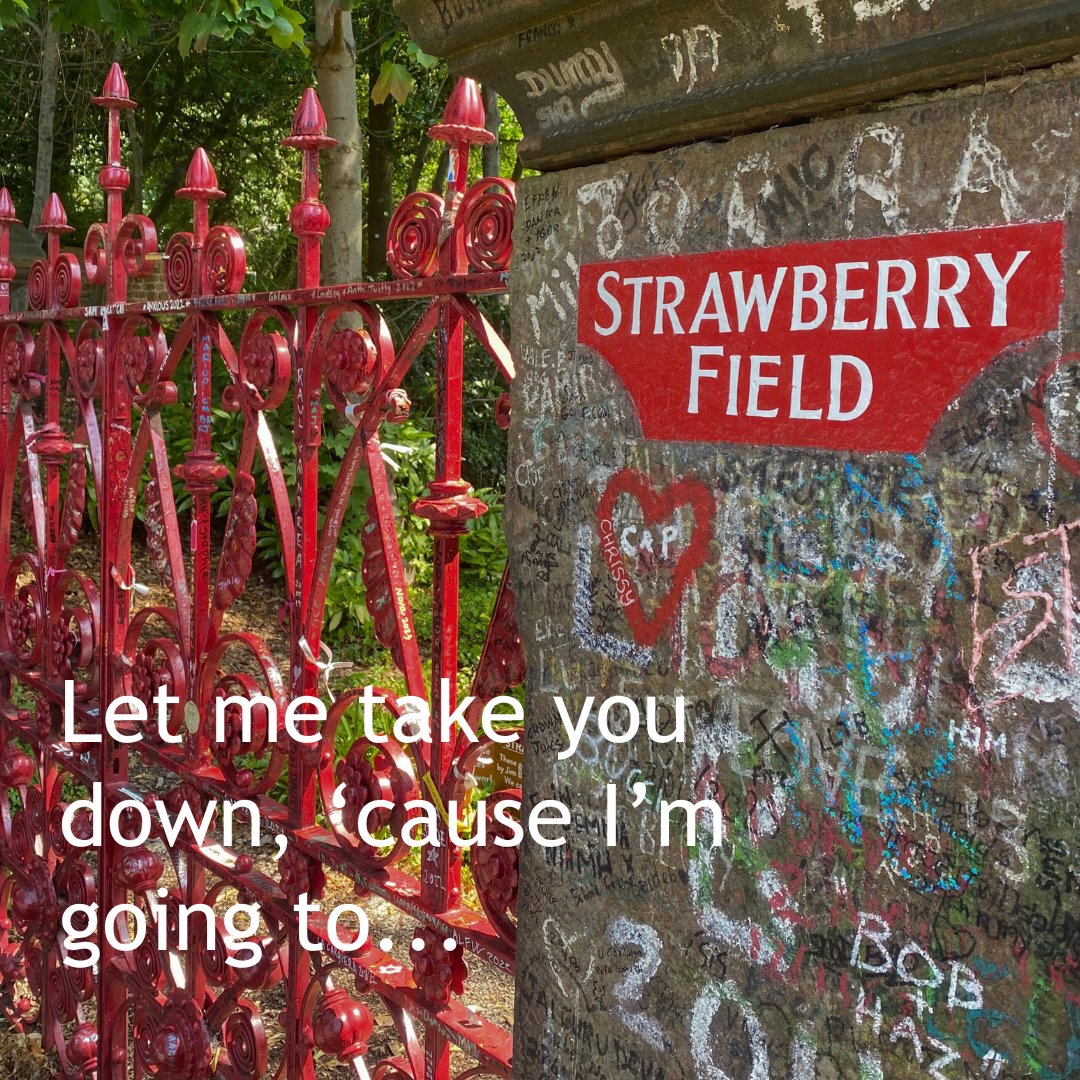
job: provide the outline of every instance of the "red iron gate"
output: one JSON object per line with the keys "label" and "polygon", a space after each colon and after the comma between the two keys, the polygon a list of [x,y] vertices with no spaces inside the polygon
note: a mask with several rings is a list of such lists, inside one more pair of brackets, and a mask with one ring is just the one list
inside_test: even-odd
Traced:
{"label": "red iron gate", "polygon": [[[316,94],[306,91],[285,144],[302,152],[302,192],[288,222],[299,243],[296,290],[245,294],[245,245],[235,229],[209,225],[208,203],[222,194],[205,151],[196,151],[179,195],[193,202],[194,227],[164,245],[167,301],[128,304],[128,281],[147,273],[159,242],[150,219],[122,211],[129,175],[121,159],[120,112],[135,107],[116,65],[95,102],[108,112],[108,158],[99,175],[108,213],[86,236],[82,260],[59,249],[67,218],[55,194],[41,217],[49,251],[28,274],[29,312],[9,312],[11,198],[0,189],[0,412],[6,453],[0,483],[0,571],[4,584],[0,657],[0,1003],[19,1030],[39,1030],[66,1080],[246,1078],[314,1078],[318,1051],[375,1080],[440,1080],[509,1075],[511,1036],[461,1001],[469,961],[513,974],[517,884],[516,848],[477,847],[470,860],[482,914],[461,900],[462,851],[446,843],[425,850],[418,876],[403,866],[406,800],[428,798],[443,811],[439,838],[447,839],[446,804],[469,793],[484,742],[354,743],[336,757],[334,735],[361,687],[337,693],[320,745],[268,739],[263,709],[246,737],[237,720],[216,742],[212,706],[219,696],[267,694],[283,714],[288,701],[329,685],[321,632],[329,572],[347,504],[362,469],[371,477],[362,576],[377,635],[402,673],[408,694],[425,698],[438,717],[442,694],[458,695],[459,537],[485,508],[462,478],[463,338],[467,327],[509,381],[512,357],[472,298],[505,291],[515,193],[510,182],[488,178],[468,186],[469,148],[489,138],[475,84],[461,80],[433,137],[449,144],[449,195],[413,194],[399,206],[390,226],[389,259],[397,281],[319,287],[320,242],[330,220],[318,192],[318,153],[332,144]],[[68,843],[60,824],[64,806],[101,782],[106,812],[122,798],[191,806],[199,818],[208,799],[254,800],[266,827],[289,840],[274,877],[246,853],[180,841],[163,858],[160,832],[133,849],[109,839],[91,852]],[[436,352],[436,476],[411,511],[428,520],[434,545],[433,641],[429,682],[418,645],[379,430],[409,415],[401,380],[432,335]],[[321,895],[326,865],[353,879],[358,894],[386,899],[415,923],[410,957],[397,960],[371,942],[349,954],[331,945],[324,918],[311,919],[322,953],[301,948],[293,905],[301,894]],[[260,528],[254,490],[267,484],[285,565],[288,657],[251,630],[227,630],[222,621],[246,587]],[[264,961],[247,971],[226,967],[223,946],[177,948],[177,905],[218,904],[231,895],[259,905],[268,930]],[[133,953],[112,947],[102,935],[97,969],[70,968],[61,917],[67,904],[96,902],[103,913],[123,903],[139,907],[151,931]],[[482,703],[521,681],[524,669],[505,576],[472,689]],[[162,685],[174,696],[167,740],[150,727],[137,745],[111,738],[102,721],[107,703],[126,693],[151,704]],[[320,503],[318,472],[324,400],[355,429],[331,496]],[[401,1051],[368,1067],[364,1058],[374,1019],[361,997],[375,993],[396,1024]],[[356,833],[358,811],[376,797],[395,803],[380,821],[397,841],[390,849],[367,846]],[[427,301],[420,319],[397,347],[377,305],[407,299]],[[281,469],[268,418],[290,406],[296,450],[295,483]],[[168,461],[163,416],[190,408],[192,443],[180,461]],[[231,461],[219,459],[213,420],[217,407],[242,417],[242,437]],[[150,595],[133,570],[133,526],[141,513],[158,588]],[[96,502],[96,570],[71,565],[90,497]],[[73,681],[76,726],[104,741],[83,746],[63,740],[64,681]],[[128,769],[142,759],[172,779],[164,797],[136,789]],[[224,537],[214,543],[211,496],[229,498]],[[78,306],[83,284],[103,287],[104,306]],[[181,536],[176,503],[190,497],[190,537]],[[287,802],[270,794],[287,768]],[[474,1059],[466,1068],[450,1058],[453,1045]],[[172,381],[190,356],[191,384]],[[159,920],[165,920],[168,949],[156,948]],[[387,693],[385,710],[400,716],[397,698]],[[227,386],[215,401],[215,367]],[[505,394],[496,408],[505,427]]]}

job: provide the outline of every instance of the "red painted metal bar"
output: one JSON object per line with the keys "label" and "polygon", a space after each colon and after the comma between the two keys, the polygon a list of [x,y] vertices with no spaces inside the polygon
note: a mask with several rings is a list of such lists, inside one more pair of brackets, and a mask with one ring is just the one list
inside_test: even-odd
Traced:
{"label": "red painted metal bar", "polygon": [[[9,231],[18,218],[6,189],[0,192],[0,573],[0,1007],[19,1030],[39,1030],[63,1080],[196,1080],[200,1078],[314,1080],[318,1051],[375,1080],[437,1080],[510,1075],[512,1036],[468,1006],[468,962],[513,975],[517,850],[478,846],[465,855],[450,843],[446,806],[469,798],[476,764],[491,747],[454,737],[425,746],[370,743],[360,734],[339,754],[334,742],[364,683],[336,691],[319,746],[270,742],[262,716],[245,731],[232,704],[221,740],[213,722],[218,698],[268,696],[282,711],[292,697],[326,694],[329,667],[322,639],[326,588],[349,498],[365,473],[370,482],[362,573],[377,638],[388,650],[410,695],[427,697],[434,717],[458,704],[459,538],[486,508],[463,477],[464,346],[467,331],[505,380],[514,377],[511,354],[475,300],[505,290],[514,204],[513,184],[495,177],[468,182],[470,148],[490,138],[475,84],[461,80],[432,136],[447,143],[451,166],[447,197],[415,192],[400,205],[389,227],[388,260],[396,280],[321,286],[319,249],[330,219],[319,198],[319,152],[332,145],[315,91],[304,93],[285,144],[301,152],[301,193],[288,221],[298,248],[296,289],[244,294],[246,253],[239,233],[210,221],[209,204],[221,195],[208,155],[197,149],[179,195],[193,202],[193,231],[174,234],[160,254],[153,222],[122,210],[129,177],[122,160],[120,113],[135,106],[115,64],[96,102],[107,114],[104,221],[88,230],[81,260],[63,248],[67,217],[52,195],[38,224],[49,245],[28,279],[29,310],[12,312]],[[436,472],[410,511],[429,521],[434,553],[433,628],[429,682],[419,647],[379,428],[409,416],[403,381],[427,341],[435,342]],[[123,800],[202,812],[208,801],[243,800],[257,808],[264,830],[288,838],[278,865],[186,836],[167,844],[159,823],[138,843],[136,818],[122,818],[131,846],[119,845],[106,827],[97,856],[71,844],[60,825],[66,807],[100,783],[104,815]],[[296,905],[302,895],[319,900],[330,868],[400,911],[417,946],[399,960],[368,941],[352,953],[333,945],[324,918],[311,921],[319,952],[303,947]],[[246,589],[261,529],[254,490],[266,482],[285,565],[288,655],[225,618]],[[267,957],[253,969],[229,969],[221,948],[181,947],[178,905],[206,904],[220,914],[232,895],[260,906]],[[471,689],[481,702],[509,690],[524,676],[510,590],[505,578]],[[123,919],[114,945],[100,932],[97,970],[75,969],[61,911],[79,902],[140,912],[150,930],[140,946]],[[440,847],[425,850],[415,871],[402,837],[408,800],[423,797],[441,810]],[[356,430],[331,493],[319,488],[323,411],[333,409]],[[109,702],[128,693],[154,711],[159,690],[174,698],[163,732],[120,720],[116,738],[102,723]],[[362,995],[377,994],[397,1026],[398,1048],[376,1062],[366,1048],[375,1022]],[[373,848],[357,835],[357,817],[370,800],[390,796],[389,848]],[[161,256],[170,300],[127,302],[128,281],[149,274]],[[381,306],[428,301],[397,348]],[[190,415],[190,450],[170,461],[165,419],[180,409]],[[219,407],[240,417],[240,447],[223,459],[214,415]],[[286,479],[269,417],[293,431],[296,479]],[[480,909],[462,901],[462,859],[470,860]],[[165,794],[137,787],[147,768],[166,781]],[[80,307],[82,283],[102,289],[105,303]],[[223,536],[214,527],[214,508],[224,490],[228,504]],[[246,320],[238,341],[230,337],[224,312]],[[402,716],[395,694],[383,691],[385,717]],[[285,1007],[265,1012],[259,996],[272,990]],[[64,706],[70,706],[78,739],[68,738]],[[72,827],[83,836],[90,818],[80,810]],[[96,544],[94,569],[80,554]]]}
{"label": "red painted metal bar", "polygon": [[[132,580],[117,563],[117,542],[124,513],[123,496],[126,486],[130,446],[131,404],[126,385],[107,374],[121,370],[121,336],[115,332],[104,334],[105,366],[102,383],[102,397],[105,444],[99,471],[105,488],[99,495],[100,555],[98,585],[101,597],[98,631],[100,637],[99,708],[123,692],[120,664],[129,611],[128,592]],[[114,65],[95,104],[107,109],[107,159],[98,179],[106,200],[106,221],[88,234],[83,259],[89,283],[103,285],[111,302],[126,301],[128,268],[135,268],[125,257],[128,240],[135,244],[135,229],[125,227],[122,196],[131,181],[121,159],[120,113],[134,107],[122,71]],[[122,985],[103,974],[98,978],[97,999],[100,1018],[98,1033],[102,1076],[115,1075],[126,1059],[129,1022]],[[122,853],[111,841],[101,848],[98,890],[101,909],[110,910],[128,899],[121,878]],[[101,784],[123,783],[127,778],[127,756],[125,748],[94,724],[101,741]],[[99,972],[110,972],[119,959],[108,939],[102,941]],[[152,247],[156,240],[150,225],[145,238]],[[80,1046],[86,1042],[85,1023]],[[31,295],[30,306],[37,307]]]}
{"label": "red painted metal bar", "polygon": [[[309,347],[320,310],[314,305],[306,305],[299,311],[299,331],[304,361],[297,369],[295,383],[294,424],[297,447],[297,475],[294,590],[290,606],[291,684],[296,695],[315,695],[318,688],[318,672],[315,666],[319,648],[322,620],[306,619],[306,599],[311,590],[318,549],[318,453],[321,440],[321,358]],[[321,238],[329,224],[329,215],[318,199],[318,153],[334,143],[326,135],[326,122],[315,93],[306,93],[294,119],[292,135],[285,141],[303,151],[301,199],[292,216],[291,226],[298,241],[297,287],[303,289],[316,289],[320,283]],[[313,823],[315,812],[315,780],[302,746],[292,744],[289,755],[289,821],[297,829]],[[306,1052],[303,1016],[299,1011],[290,1018],[286,1034],[286,1054],[290,1076],[314,1077],[313,1065]],[[310,972],[295,929],[290,926],[288,977],[294,1000],[302,1001],[310,989]]]}

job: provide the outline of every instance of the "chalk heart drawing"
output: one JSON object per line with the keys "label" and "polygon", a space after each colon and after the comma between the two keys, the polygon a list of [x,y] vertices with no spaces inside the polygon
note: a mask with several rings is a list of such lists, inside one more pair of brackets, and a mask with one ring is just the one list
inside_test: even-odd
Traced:
{"label": "chalk heart drawing", "polygon": [[[597,512],[600,527],[602,552],[609,571],[619,587],[626,616],[635,639],[641,646],[652,646],[672,620],[682,596],[694,573],[704,563],[712,536],[716,504],[713,494],[705,484],[693,479],[678,479],[657,490],[646,475],[634,469],[624,469],[614,475],[601,498]],[[660,597],[651,613],[646,611],[626,557],[614,534],[612,514],[618,501],[623,495],[632,498],[640,505],[645,529],[667,523],[684,507],[689,507],[694,518],[690,540],[671,569],[665,572],[669,577],[669,588]]]}

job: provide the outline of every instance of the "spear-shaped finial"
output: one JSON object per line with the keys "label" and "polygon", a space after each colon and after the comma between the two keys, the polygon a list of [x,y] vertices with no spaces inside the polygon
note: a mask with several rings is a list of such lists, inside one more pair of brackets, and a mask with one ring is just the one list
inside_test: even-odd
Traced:
{"label": "spear-shaped finial", "polygon": [[132,109],[136,107],[136,103],[130,99],[128,85],[123,72],[118,63],[114,62],[105,80],[101,95],[92,98],[93,103],[99,106],[112,109]]}
{"label": "spear-shaped finial", "polygon": [[327,121],[315,89],[309,87],[305,91],[294,113],[290,135],[282,140],[282,145],[302,150],[303,157],[300,201],[294,204],[290,216],[290,226],[298,241],[298,262],[297,269],[298,287],[305,288],[317,286],[320,280],[320,241],[330,224],[329,212],[319,198],[319,152],[337,145],[337,140],[327,135]]}
{"label": "spear-shaped finial", "polygon": [[0,189],[0,224],[8,224],[17,223],[16,211],[11,197],[9,191],[5,186]]}
{"label": "spear-shaped finial", "polygon": [[0,314],[5,313],[9,310],[10,298],[10,286],[16,275],[16,268],[10,260],[10,226],[18,222],[14,205],[7,187],[0,187]]}
{"label": "spear-shaped finial", "polygon": [[432,139],[448,144],[449,164],[447,176],[448,191],[463,194],[467,185],[468,177],[469,152],[472,146],[494,142],[495,136],[485,128],[485,113],[477,83],[473,79],[461,78],[457,83],[445,107],[442,122],[431,127],[429,133]]}
{"label": "spear-shaped finial", "polygon": [[68,225],[66,212],[58,195],[54,191],[49,196],[43,209],[39,223],[36,227],[37,231],[53,234],[73,232],[73,228]]}
{"label": "spear-shaped finial", "polygon": [[479,145],[491,143],[495,140],[494,134],[485,128],[486,117],[478,85],[474,79],[460,78],[446,105],[441,123],[432,126],[428,132],[432,139],[453,145],[458,144]]}
{"label": "spear-shaped finial", "polygon": [[181,198],[196,200],[214,200],[223,198],[225,193],[219,188],[216,173],[206,151],[200,147],[195,152],[187,170],[184,186],[176,191],[176,195]]}
{"label": "spear-shaped finial", "polygon": [[305,90],[293,116],[290,135],[282,140],[282,145],[303,150],[316,150],[326,149],[337,145],[337,140],[327,135],[327,121],[315,89],[310,87]]}
{"label": "spear-shaped finial", "polygon": [[123,215],[122,196],[130,184],[130,173],[123,167],[119,111],[134,109],[137,104],[130,99],[127,81],[119,64],[113,62],[104,82],[102,93],[92,99],[94,104],[109,110],[106,145],[106,160],[98,176],[99,186],[106,195],[106,210],[110,234],[117,228]]}

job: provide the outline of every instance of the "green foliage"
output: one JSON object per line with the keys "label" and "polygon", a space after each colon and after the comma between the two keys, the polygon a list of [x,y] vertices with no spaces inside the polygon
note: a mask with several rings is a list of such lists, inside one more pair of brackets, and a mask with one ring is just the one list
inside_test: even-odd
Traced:
{"label": "green foliage", "polygon": [[274,46],[283,49],[294,47],[304,49],[304,15],[281,0],[203,0],[197,3],[168,0],[55,0],[47,3],[39,0],[0,0],[0,29],[8,29],[26,19],[38,21],[47,13],[54,29],[62,35],[80,29],[99,31],[117,40],[133,44],[152,35],[156,22],[167,20],[176,23],[179,52],[185,56],[193,46],[198,51],[204,51],[212,37],[228,41],[236,35],[265,34]]}
{"label": "green foliage", "polygon": [[[410,512],[409,505],[422,494],[432,474],[434,462],[434,444],[431,432],[411,422],[389,430],[395,441],[383,445],[383,457],[393,478],[399,541],[407,572],[413,580],[430,580],[430,544],[422,521]],[[365,471],[358,477],[341,530],[327,591],[325,625],[327,637],[332,641],[355,639],[363,634],[371,620],[367,607],[361,572],[363,557],[362,531],[367,523],[366,505],[370,492],[370,484]],[[322,461],[336,474],[341,459],[336,452],[342,446],[333,437],[324,440]]]}
{"label": "green foliage", "polygon": [[383,455],[391,472],[398,523],[399,542],[406,567],[416,580],[430,581],[431,564],[430,543],[425,522],[410,512],[410,505],[425,493],[427,485],[434,475],[435,461],[435,444],[433,430],[414,420],[396,429],[391,429],[384,436],[394,442],[383,442]]}
{"label": "green foliage", "polygon": [[437,58],[426,53],[414,42],[410,40],[406,45],[406,52],[408,56],[412,61],[425,70],[430,70],[437,66],[438,62]]}
{"label": "green foliage", "polygon": [[392,96],[399,104],[403,104],[414,88],[414,81],[407,66],[389,61],[384,61],[381,66],[379,77],[371,90],[371,99],[378,104],[382,104],[388,96]]}
{"label": "green foliage", "polygon": [[30,9],[26,0],[0,0],[0,29],[6,29],[30,15]]}
{"label": "green foliage", "polygon": [[[310,0],[65,0],[45,6],[43,0],[0,0],[1,57],[12,71],[37,71],[45,16],[61,35],[62,83],[56,118],[52,181],[79,236],[104,213],[100,188],[102,114],[88,102],[99,91],[111,61],[120,59],[138,109],[124,117],[125,160],[133,175],[124,206],[151,215],[162,239],[190,227],[191,204],[174,197],[195,146],[207,149],[227,197],[211,206],[212,224],[229,223],[241,230],[247,246],[250,290],[270,290],[295,285],[295,241],[286,224],[298,190],[299,155],[280,146],[299,97],[314,76],[304,43],[304,14],[311,18]],[[438,189],[442,145],[427,138],[454,84],[444,64],[412,43],[388,0],[357,0],[351,6],[358,47],[358,96],[363,124],[373,104],[394,102],[388,152],[393,165],[393,200],[415,188]],[[467,666],[476,661],[506,555],[501,526],[505,436],[494,423],[494,405],[502,390],[489,359],[467,338],[464,432],[465,474],[489,508],[462,539],[462,654]],[[435,474],[433,346],[419,356],[404,385],[414,405],[409,423],[383,429],[384,454],[392,479],[401,550],[412,587],[418,637],[427,648],[431,633],[432,544],[425,522],[409,510]],[[371,485],[361,470],[345,515],[328,586],[326,636],[336,652],[353,655],[381,678],[396,680],[385,651],[375,640],[362,584],[362,535]],[[26,77],[0,82],[0,106],[8,119],[0,175],[25,215],[34,199],[38,79]],[[281,583],[284,575],[280,536],[260,459],[254,467],[259,514],[256,576]],[[325,506],[354,431],[328,408],[320,454],[320,505]],[[294,490],[296,469],[291,398],[267,418],[288,490]],[[213,416],[215,449],[225,464],[236,462],[243,418],[216,408]],[[170,461],[176,464],[191,448],[190,412],[166,408],[162,413]],[[507,109],[500,124],[503,175],[513,172],[520,130]],[[404,301],[386,311],[398,343],[415,323],[421,304]],[[224,528],[232,485],[224,482],[212,498],[218,540]],[[174,487],[184,536],[191,500],[180,483]],[[506,324],[506,309],[485,299],[484,311],[497,327]],[[190,360],[184,358],[174,378],[180,387],[190,385]],[[220,403],[224,380],[223,365],[215,364],[214,397]],[[226,330],[238,341],[240,326],[226,319]],[[95,521],[92,485],[88,517]]]}
{"label": "green foliage", "polygon": [[353,632],[371,622],[371,617],[366,604],[366,596],[361,570],[363,559],[362,537],[358,531],[350,531],[342,536],[336,549],[326,599],[324,633],[328,640],[336,640],[353,628]]}
{"label": "green foliage", "polygon": [[199,5],[181,19],[179,31],[179,46],[181,54],[186,54],[193,45],[198,52],[204,50],[212,36],[228,40],[236,34],[249,35],[263,31],[275,47],[282,49],[296,47],[306,51],[304,39],[304,17],[299,11],[286,5],[280,0],[229,0],[223,4],[220,0],[213,0]]}
{"label": "green foliage", "polygon": [[474,494],[488,505],[488,512],[470,523],[469,531],[462,539],[460,545],[463,571],[480,583],[498,583],[507,557],[507,549],[503,524],[503,506],[500,493],[492,489],[478,489]]}
{"label": "green foliage", "polygon": [[370,92],[371,100],[381,105],[390,95],[402,106],[415,88],[416,83],[409,65],[423,73],[428,73],[439,67],[440,61],[425,52],[407,36],[403,26],[399,23],[391,33],[382,38],[378,45],[380,57],[385,57],[381,63],[378,77]]}

